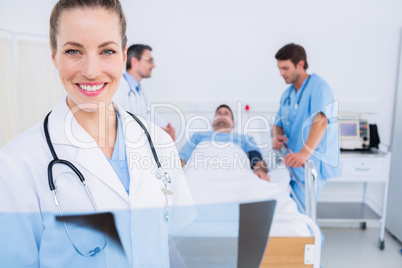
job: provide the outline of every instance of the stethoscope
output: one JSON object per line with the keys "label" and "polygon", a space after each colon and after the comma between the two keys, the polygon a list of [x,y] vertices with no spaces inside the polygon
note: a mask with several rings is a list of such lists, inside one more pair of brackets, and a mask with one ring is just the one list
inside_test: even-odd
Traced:
{"label": "stethoscope", "polygon": [[[124,74],[123,72],[123,76],[129,86],[129,90],[130,89],[128,94],[129,98],[131,94],[136,95],[135,91],[132,89],[131,84],[128,79],[125,72]],[[139,93],[138,90],[137,92]]]}
{"label": "stethoscope", "polygon": [[[297,110],[300,104],[301,99],[304,92],[304,90],[307,86],[311,76],[309,76],[306,81],[304,85],[300,90],[300,94],[297,101],[294,106],[294,109]],[[292,90],[289,90],[288,96],[284,99],[283,103],[284,107],[287,106],[288,106],[288,111],[286,115],[286,119],[288,116],[290,111],[290,107],[291,101],[290,96],[292,92]],[[289,125],[289,122],[286,123]]]}
{"label": "stethoscope", "polygon": [[136,94],[140,95],[144,98],[147,112],[150,112],[150,109],[147,98],[146,98],[145,94],[139,92],[142,90],[138,91],[135,89],[133,89],[131,83],[130,83],[126,73],[124,73],[123,76],[129,86],[128,98],[129,97],[130,97],[132,93],[135,97]]}
{"label": "stethoscope", "polygon": [[[88,188],[86,184],[85,179],[81,172],[70,162],[66,160],[59,159],[55,151],[50,138],[48,127],[48,122],[49,116],[51,112],[49,112],[44,120],[44,130],[47,144],[51,153],[53,157],[48,166],[48,179],[49,187],[54,197],[54,201],[61,217],[63,214],[57,198],[56,192],[56,188],[54,183],[52,169],[55,164],[62,164],[67,166],[77,175],[85,189],[94,209],[97,214],[99,214],[99,211]],[[162,182],[164,187],[160,188],[162,192],[165,196],[164,219],[167,223],[169,220],[169,208],[168,195],[172,195],[174,193],[168,189],[167,184],[171,183],[171,179],[167,172],[165,172],[162,168],[157,154],[150,135],[147,129],[141,121],[134,115],[128,112],[132,117],[141,127],[146,135],[155,161],[157,165],[156,178]],[[75,244],[66,225],[65,221],[63,221],[64,227],[68,237],[74,248],[79,255],[86,257],[90,257],[95,255],[100,252],[105,248],[107,243],[106,236],[104,242],[103,246],[94,248],[87,253],[82,253]]]}
{"label": "stethoscope", "polygon": [[[304,90],[307,86],[311,76],[309,76],[306,81],[302,89],[301,90],[298,100],[294,107],[296,111],[298,109],[302,95]],[[291,100],[290,101],[290,96],[292,92],[292,90],[289,90],[288,96],[285,99],[283,103],[283,105],[287,105],[290,106]]]}

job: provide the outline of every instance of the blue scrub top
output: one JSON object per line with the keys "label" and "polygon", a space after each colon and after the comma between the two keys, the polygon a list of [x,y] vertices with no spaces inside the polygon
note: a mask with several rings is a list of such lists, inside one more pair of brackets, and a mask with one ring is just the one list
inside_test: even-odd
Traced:
{"label": "blue scrub top", "polygon": [[232,143],[237,145],[242,148],[245,153],[252,151],[256,151],[260,153],[256,142],[251,136],[239,134],[234,132],[227,133],[223,132],[199,132],[193,134],[190,139],[182,148],[179,153],[180,158],[187,163],[193,151],[199,143],[206,141],[213,141],[219,143],[219,144],[226,143],[228,144],[228,146]]}
{"label": "blue scrub top", "polygon": [[[282,127],[287,138],[289,138],[288,145],[293,152],[299,152],[302,148],[308,137],[314,117],[319,113],[323,113],[328,118],[328,127],[321,141],[310,158],[315,164],[319,175],[319,179],[324,181],[328,178],[335,177],[340,175],[339,159],[340,153],[339,144],[338,123],[337,119],[338,115],[338,103],[334,101],[332,92],[328,84],[316,74],[312,74],[309,79],[305,80],[301,88],[296,92],[292,84],[283,94],[280,101],[280,107],[276,117],[275,125]],[[304,181],[304,170],[296,167],[295,172],[300,179]],[[298,101],[300,97],[300,101],[296,110],[295,105]]]}
{"label": "blue scrub top", "polygon": [[115,144],[113,151],[112,158],[110,159],[106,157],[112,167],[122,183],[127,193],[129,194],[129,189],[130,179],[126,153],[125,142],[122,124],[120,117],[117,111],[116,112],[117,116],[118,126]]}
{"label": "blue scrub top", "polygon": [[127,72],[123,74],[124,77],[127,81],[129,85],[130,89],[131,90],[132,90],[136,89],[138,93],[140,91],[141,87],[140,83],[138,83],[138,81],[131,75]]}

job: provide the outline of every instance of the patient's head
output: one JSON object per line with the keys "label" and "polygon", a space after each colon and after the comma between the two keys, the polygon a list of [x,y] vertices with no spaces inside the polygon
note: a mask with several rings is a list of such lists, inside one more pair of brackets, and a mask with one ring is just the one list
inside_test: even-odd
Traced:
{"label": "patient's head", "polygon": [[223,132],[230,132],[234,125],[234,120],[233,113],[229,106],[224,104],[221,104],[216,110],[214,119],[213,123],[214,131]]}

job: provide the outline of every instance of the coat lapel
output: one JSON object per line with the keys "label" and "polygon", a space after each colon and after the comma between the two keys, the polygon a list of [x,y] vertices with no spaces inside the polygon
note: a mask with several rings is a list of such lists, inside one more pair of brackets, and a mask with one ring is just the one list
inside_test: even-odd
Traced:
{"label": "coat lapel", "polygon": [[[135,201],[145,193],[139,193],[140,187],[145,188],[154,183],[151,179],[149,174],[155,169],[156,165],[150,147],[148,140],[141,126],[123,109],[118,105],[114,104],[121,118],[124,131],[127,158],[130,177],[130,203],[133,209],[134,204],[141,204],[141,206],[146,206],[152,204],[143,204]],[[145,126],[149,129],[148,122],[142,121]],[[146,157],[150,162],[143,161]],[[147,165],[151,162],[151,166]]]}
{"label": "coat lapel", "polygon": [[[127,202],[129,202],[127,193],[124,188],[118,177],[97,144],[93,139],[78,123],[75,119],[72,113],[68,107],[64,98],[62,99],[54,109],[49,119],[49,131],[53,144],[60,146],[72,146],[77,148],[77,155],[70,155],[71,159],[65,159],[73,162],[74,156],[78,169],[84,169],[91,173],[97,179],[101,181]],[[58,157],[63,158],[63,156]]]}
{"label": "coat lapel", "polygon": [[83,148],[78,148],[78,153],[76,159],[77,164],[81,166],[100,180],[115,192],[122,198],[127,202],[129,202],[128,195],[124,188],[124,187],[120,180],[107,160],[106,157],[100,149],[99,146],[91,149]]}

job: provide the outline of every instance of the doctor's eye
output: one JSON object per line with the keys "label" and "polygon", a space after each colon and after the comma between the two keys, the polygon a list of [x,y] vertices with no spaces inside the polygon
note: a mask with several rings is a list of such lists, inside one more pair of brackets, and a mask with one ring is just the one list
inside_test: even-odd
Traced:
{"label": "doctor's eye", "polygon": [[111,49],[106,49],[102,51],[102,54],[107,55],[111,55],[116,53],[116,51]]}
{"label": "doctor's eye", "polygon": [[78,55],[79,53],[79,51],[74,49],[68,49],[70,50],[66,50],[65,53],[65,54],[72,55]]}

